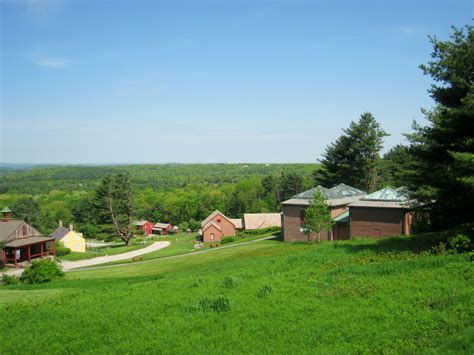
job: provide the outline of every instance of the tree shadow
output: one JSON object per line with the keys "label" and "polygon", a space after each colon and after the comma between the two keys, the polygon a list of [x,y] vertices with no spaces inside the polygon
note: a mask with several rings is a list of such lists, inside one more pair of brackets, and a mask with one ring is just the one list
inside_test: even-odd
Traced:
{"label": "tree shadow", "polygon": [[381,239],[371,243],[358,242],[346,242],[334,245],[337,248],[342,248],[351,253],[359,253],[369,251],[377,253],[396,252],[394,253],[408,252],[419,253],[430,249],[435,246],[439,245],[440,242],[446,242],[449,232],[439,232],[437,233],[429,233],[406,237],[392,237]]}

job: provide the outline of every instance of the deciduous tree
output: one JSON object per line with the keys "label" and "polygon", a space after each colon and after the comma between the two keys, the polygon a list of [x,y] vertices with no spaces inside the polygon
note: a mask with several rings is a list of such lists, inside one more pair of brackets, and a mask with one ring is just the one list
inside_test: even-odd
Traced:
{"label": "deciduous tree", "polygon": [[309,206],[305,209],[304,216],[303,233],[307,235],[309,242],[310,240],[310,233],[317,233],[317,241],[320,242],[320,235],[323,230],[329,230],[333,226],[334,222],[331,217],[329,205],[327,203],[323,194],[318,190],[317,190],[314,197]]}

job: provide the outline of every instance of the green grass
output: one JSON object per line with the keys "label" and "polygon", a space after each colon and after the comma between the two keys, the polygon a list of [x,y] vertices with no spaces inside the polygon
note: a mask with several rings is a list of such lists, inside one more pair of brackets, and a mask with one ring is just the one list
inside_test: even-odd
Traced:
{"label": "green grass", "polygon": [[374,241],[362,240],[315,244],[289,244],[274,240],[264,241],[198,254],[97,270],[67,273],[65,278],[48,284],[0,287],[0,340],[3,354],[19,353],[26,348],[38,353],[335,353],[470,353],[474,352],[473,267],[467,255],[431,255],[417,254],[430,245],[426,237]]}
{"label": "green grass", "polygon": [[[169,241],[170,245],[166,248],[142,255],[140,260],[151,260],[165,257],[174,256],[192,253],[207,249],[211,249],[210,244],[214,245],[219,243],[204,243],[204,249],[193,249],[196,242],[197,233],[181,233],[175,236],[157,237],[153,238],[152,242],[157,241]],[[275,233],[268,232],[248,237],[244,237],[236,236],[234,242],[223,245],[221,246],[228,246],[256,240],[273,235]],[[134,262],[130,259],[111,262],[103,265],[110,265],[125,264]]]}

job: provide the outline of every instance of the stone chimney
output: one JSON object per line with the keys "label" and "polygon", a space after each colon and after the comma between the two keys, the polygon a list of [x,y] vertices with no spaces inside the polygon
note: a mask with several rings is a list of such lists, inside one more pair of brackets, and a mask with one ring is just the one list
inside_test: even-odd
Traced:
{"label": "stone chimney", "polygon": [[7,222],[11,220],[12,215],[12,211],[7,207],[6,207],[1,210],[2,217],[1,221],[3,222]]}
{"label": "stone chimney", "polygon": [[69,230],[72,231],[73,231],[73,225],[71,222],[69,225]]}
{"label": "stone chimney", "polygon": [[60,220],[57,222],[59,223],[59,227],[63,227],[63,222],[64,221]]}

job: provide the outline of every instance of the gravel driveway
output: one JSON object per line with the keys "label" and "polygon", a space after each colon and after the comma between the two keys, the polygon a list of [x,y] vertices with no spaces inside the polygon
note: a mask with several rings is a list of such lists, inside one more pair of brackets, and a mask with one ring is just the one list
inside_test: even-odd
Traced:
{"label": "gravel driveway", "polygon": [[[115,255],[107,256],[103,256],[94,258],[75,261],[61,261],[63,271],[68,271],[72,269],[88,267],[100,264],[116,261],[129,259],[155,251],[162,249],[170,245],[170,241],[159,241],[152,244],[144,248],[129,252]],[[20,276],[24,269],[19,268],[19,269],[10,270],[4,273],[8,275]],[[2,274],[0,273],[0,279]]]}
{"label": "gravel driveway", "polygon": [[110,262],[129,259],[168,247],[171,243],[168,241],[159,241],[152,244],[144,248],[129,252],[126,253],[108,256],[103,256],[94,258],[75,261],[61,261],[61,264],[64,271],[66,271],[77,268],[81,268]]}

